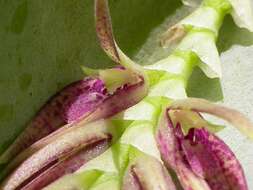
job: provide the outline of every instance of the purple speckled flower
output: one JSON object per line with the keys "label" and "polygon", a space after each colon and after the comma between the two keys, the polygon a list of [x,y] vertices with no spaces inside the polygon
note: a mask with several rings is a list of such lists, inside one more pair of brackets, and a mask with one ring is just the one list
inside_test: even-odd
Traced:
{"label": "purple speckled flower", "polygon": [[5,163],[14,156],[28,147],[35,142],[48,135],[54,131],[58,129],[64,125],[78,120],[81,116],[88,115],[92,111],[96,109],[98,105],[102,103],[104,99],[108,97],[104,84],[100,79],[94,78],[88,78],[75,82],[69,85],[63,89],[57,94],[50,99],[41,109],[29,124],[23,132],[7,150],[1,157],[1,162]]}
{"label": "purple speckled flower", "polygon": [[[204,190],[208,189],[215,190],[248,190],[243,170],[238,160],[228,146],[219,138],[215,135],[211,133],[203,126],[200,128],[194,128],[194,126],[185,132],[184,127],[178,120],[175,124],[171,116],[175,110],[168,108],[163,114],[160,120],[156,137],[158,146],[163,160],[167,168],[174,169],[183,188],[187,190],[189,189],[196,190],[202,189]],[[180,112],[180,110],[176,110],[176,112]]]}

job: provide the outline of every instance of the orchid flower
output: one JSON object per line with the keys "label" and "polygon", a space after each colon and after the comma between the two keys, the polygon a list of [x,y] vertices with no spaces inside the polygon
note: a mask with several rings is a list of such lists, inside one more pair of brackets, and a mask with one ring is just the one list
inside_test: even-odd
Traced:
{"label": "orchid flower", "polygon": [[[205,190],[210,189],[214,190],[218,189],[221,190],[225,189],[244,190],[248,189],[244,174],[241,165],[229,147],[217,136],[209,131],[204,125],[197,127],[197,123],[204,119],[200,114],[200,112],[208,113],[222,118],[232,123],[246,134],[247,133],[250,138],[253,139],[252,127],[253,125],[238,112],[224,107],[212,104],[207,101],[198,99],[188,99],[173,102],[170,106],[163,111],[157,129],[157,133],[156,137],[159,149],[163,160],[166,167],[175,171],[183,189],[190,189],[197,190],[201,189]],[[184,117],[185,110],[196,113],[200,116],[195,122],[187,122],[192,127],[188,128],[184,127],[185,123],[181,123],[180,117]]]}
{"label": "orchid flower", "polygon": [[[96,29],[100,45],[112,60],[122,66],[106,70],[92,71],[90,77],[82,82],[85,90],[79,92],[80,82],[66,88],[46,105],[25,131],[1,157],[1,163],[7,163],[12,157],[16,156],[1,173],[6,177],[0,187],[5,190],[22,189],[89,189],[93,190],[106,189],[116,190],[121,189],[159,189],[212,190],[221,189],[248,190],[247,185],[241,165],[227,145],[214,134],[223,127],[212,124],[201,115],[202,111],[224,119],[236,126],[242,133],[253,140],[253,124],[237,111],[199,99],[188,99],[185,89],[190,76],[195,67],[200,67],[210,78],[221,77],[220,59],[215,43],[221,25],[226,14],[238,12],[231,0],[204,0],[200,6],[189,16],[168,30],[162,37],[162,44],[166,46],[174,42],[178,44],[170,56],[144,68],[131,61],[119,48],[114,39],[107,0],[95,0],[95,9]],[[49,115],[60,108],[64,114]],[[34,121],[42,119],[42,123],[34,126]],[[242,5],[240,11],[249,12]],[[68,101],[64,98],[64,94],[68,94]],[[88,80],[94,85],[88,85]],[[93,94],[99,95],[94,99]],[[19,155],[19,150],[24,150]],[[91,70],[84,68],[87,72]]]}

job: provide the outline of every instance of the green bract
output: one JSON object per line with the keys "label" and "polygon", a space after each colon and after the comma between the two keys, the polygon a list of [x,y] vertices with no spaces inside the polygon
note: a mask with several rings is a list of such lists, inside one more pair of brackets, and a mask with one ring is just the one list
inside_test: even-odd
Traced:
{"label": "green bract", "polygon": [[[210,1],[205,1],[204,5],[206,5],[216,8],[223,6],[225,11],[229,11],[232,15],[234,19],[234,20],[239,27],[245,28],[252,32],[253,28],[253,14],[252,7],[253,5],[251,0],[226,0],[222,1],[218,0],[208,0]],[[183,3],[189,6],[191,6],[195,7],[199,5],[201,1],[197,0],[183,0]],[[213,16],[215,15],[209,14],[204,15],[207,16]],[[206,23],[210,24],[209,22]],[[199,21],[197,22],[202,22],[200,21]]]}
{"label": "green bract", "polygon": [[252,33],[253,29],[253,13],[252,8],[253,4],[251,0],[240,0],[242,1],[236,0],[229,0],[233,8],[232,15],[236,23],[239,27],[242,27],[247,29],[251,31]]}

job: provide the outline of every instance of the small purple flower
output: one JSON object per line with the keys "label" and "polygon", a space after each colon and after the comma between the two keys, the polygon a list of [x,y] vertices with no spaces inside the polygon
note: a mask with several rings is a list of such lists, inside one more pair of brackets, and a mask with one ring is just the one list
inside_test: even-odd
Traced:
{"label": "small purple flower", "polygon": [[[162,113],[158,127],[156,137],[157,143],[163,160],[167,168],[174,170],[183,188],[187,190],[189,189],[194,190],[205,189],[216,190],[248,190],[247,185],[242,167],[232,151],[230,149],[221,139],[207,130],[207,126],[199,126],[196,129],[193,123],[182,123],[177,119],[175,122],[175,114],[182,115],[180,112],[186,114],[191,112],[198,113],[199,116],[195,123],[201,123],[197,120],[204,120],[204,118],[200,116],[199,112],[211,113],[218,116],[221,109],[226,110],[227,114],[223,118],[230,121],[231,123],[235,123],[234,120],[239,120],[247,123],[249,122],[236,111],[220,106],[216,106],[203,100],[193,99],[188,100],[180,101],[173,104]],[[190,129],[185,129],[184,125],[191,125]],[[253,130],[245,126],[251,134]],[[228,114],[233,114],[234,118]]]}

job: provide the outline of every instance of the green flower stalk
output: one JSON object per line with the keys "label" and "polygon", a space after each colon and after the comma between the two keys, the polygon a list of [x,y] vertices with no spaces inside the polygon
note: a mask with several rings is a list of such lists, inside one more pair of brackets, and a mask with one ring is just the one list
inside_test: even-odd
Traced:
{"label": "green flower stalk", "polygon": [[[90,109],[80,109],[78,104],[74,101],[70,101],[70,105],[76,109],[67,109],[67,125],[63,126],[64,122],[53,125],[54,130],[48,130],[44,131],[42,125],[35,127],[39,132],[43,131],[45,135],[33,138],[21,138],[0,158],[1,162],[6,163],[14,156],[18,155],[7,166],[1,176],[7,176],[0,187],[5,190],[20,189],[89,189],[93,190],[106,189],[116,190],[121,189],[159,189],[164,190],[168,189],[217,190],[229,189],[238,190],[247,190],[247,184],[240,164],[227,145],[213,133],[223,128],[206,121],[201,115],[202,112],[214,115],[230,122],[249,138],[253,139],[253,124],[238,112],[200,99],[188,99],[185,89],[190,76],[195,67],[200,67],[209,78],[221,77],[221,65],[218,52],[215,43],[225,15],[232,13],[237,20],[238,25],[252,29],[250,20],[251,10],[244,3],[231,0],[204,0],[198,8],[190,15],[168,30],[162,37],[161,44],[167,46],[173,43],[178,45],[170,56],[144,68],[136,64],[121,51],[116,42],[113,35],[107,0],[95,0],[96,26],[97,35],[102,48],[113,61],[121,65],[121,67],[106,70],[96,71],[84,68],[85,71],[91,73],[92,80],[102,82],[98,91],[94,86],[88,85],[90,90],[82,92],[89,98],[94,92],[104,96],[98,103],[92,104]],[[24,136],[33,137],[35,131],[28,129]],[[84,101],[85,107],[89,107],[92,101]],[[44,112],[49,112],[53,108],[49,106]],[[177,175],[172,179],[171,172]],[[18,154],[20,146],[23,152]],[[106,89],[106,94],[102,89]],[[55,102],[54,98],[51,105]]]}

